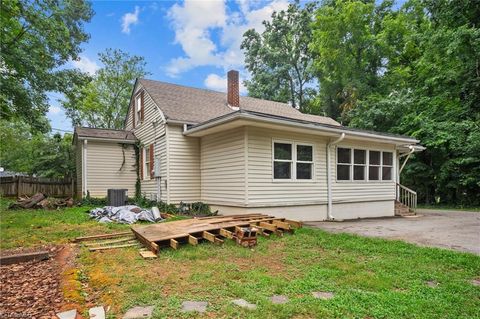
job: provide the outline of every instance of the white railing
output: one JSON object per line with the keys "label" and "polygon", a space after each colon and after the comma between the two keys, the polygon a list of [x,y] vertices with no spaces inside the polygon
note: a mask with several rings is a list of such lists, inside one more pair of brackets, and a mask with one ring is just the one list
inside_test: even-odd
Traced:
{"label": "white railing", "polygon": [[397,183],[396,186],[396,197],[399,202],[407,206],[408,206],[411,211],[415,212],[417,207],[417,193],[409,188]]}

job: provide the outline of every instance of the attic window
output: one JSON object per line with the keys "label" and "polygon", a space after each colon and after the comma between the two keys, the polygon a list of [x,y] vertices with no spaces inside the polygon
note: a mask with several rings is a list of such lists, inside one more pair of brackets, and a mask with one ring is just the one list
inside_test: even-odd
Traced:
{"label": "attic window", "polygon": [[136,124],[137,124],[141,123],[142,119],[142,94],[137,94],[135,98],[135,114]]}

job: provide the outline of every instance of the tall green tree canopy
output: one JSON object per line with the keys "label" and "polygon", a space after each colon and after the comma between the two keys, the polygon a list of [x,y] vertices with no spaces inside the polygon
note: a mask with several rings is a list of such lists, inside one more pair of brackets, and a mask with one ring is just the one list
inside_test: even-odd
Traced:
{"label": "tall green tree canopy", "polygon": [[45,115],[48,110],[48,99],[45,92],[52,91],[60,92],[78,79],[78,73],[70,70],[60,70],[59,68],[71,59],[77,59],[80,51],[80,44],[89,38],[88,34],[83,31],[84,23],[90,21],[93,12],[88,2],[81,0],[9,0],[1,1],[0,8],[1,37],[0,64],[1,83],[0,102],[0,114],[3,119],[12,120],[18,119],[30,124],[31,130],[44,132],[48,130],[48,122]]}
{"label": "tall green tree canopy", "polygon": [[103,63],[103,67],[97,71],[92,80],[73,86],[66,94],[66,99],[62,103],[68,117],[70,117],[74,125],[102,128],[108,128],[119,129],[123,128],[124,121],[128,109],[130,96],[135,79],[143,77],[149,74],[145,69],[146,64],[143,57],[137,56],[132,56],[120,50],[107,49],[105,52],[99,54],[99,60]]}
{"label": "tall green tree canopy", "polygon": [[316,3],[308,3],[301,7],[298,1],[289,5],[286,11],[274,12],[271,21],[264,21],[265,29],[261,34],[252,28],[245,33],[241,48],[245,50],[245,65],[252,75],[252,79],[245,82],[250,96],[290,103],[293,107],[297,107],[303,110],[308,110],[309,100],[316,94],[312,84],[313,76],[311,71],[312,59],[308,46],[312,38],[311,25]]}
{"label": "tall green tree canopy", "polygon": [[28,125],[20,121],[15,121],[11,122],[4,120],[0,120],[0,166],[7,170],[45,177],[52,177],[56,178],[71,177],[75,177],[75,164],[72,143],[72,134],[66,134],[63,136],[56,134],[52,135],[39,133],[32,134]]}

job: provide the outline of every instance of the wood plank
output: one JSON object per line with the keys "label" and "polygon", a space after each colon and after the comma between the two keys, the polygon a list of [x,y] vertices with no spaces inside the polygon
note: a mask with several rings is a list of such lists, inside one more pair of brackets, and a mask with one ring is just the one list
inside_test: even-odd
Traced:
{"label": "wood plank", "polygon": [[226,238],[233,239],[234,235],[233,232],[230,231],[226,229],[222,228],[220,230],[220,235]]}
{"label": "wood plank", "polygon": [[75,238],[75,242],[89,241],[94,240],[101,239],[105,239],[118,237],[132,234],[132,231],[127,231],[125,232],[114,233],[108,234],[104,234],[88,236],[80,237]]}
{"label": "wood plank", "polygon": [[268,230],[275,232],[277,231],[277,226],[266,222],[260,222],[259,225],[261,227]]}
{"label": "wood plank", "polygon": [[180,244],[179,243],[179,242],[174,239],[170,239],[170,247],[171,247],[176,250],[178,249]]}
{"label": "wood plank", "polygon": [[139,251],[140,255],[145,259],[151,259],[158,258],[158,256],[151,251],[147,250],[143,251]]}
{"label": "wood plank", "polygon": [[205,231],[202,233],[202,237],[207,240],[213,243],[215,243],[215,238],[217,237],[213,234],[208,232],[209,231]]}
{"label": "wood plank", "polygon": [[7,256],[0,256],[0,265],[8,265],[22,262],[33,261],[39,261],[49,259],[49,252],[47,251],[40,251],[38,252],[26,253]]}
{"label": "wood plank", "polygon": [[95,247],[89,248],[89,251],[109,250],[112,249],[124,248],[128,247],[139,246],[139,243],[130,243],[132,244],[117,245],[111,246],[107,246]]}
{"label": "wood plank", "polygon": [[195,237],[191,235],[189,235],[188,239],[188,243],[192,245],[198,245],[198,239]]}
{"label": "wood plank", "polygon": [[291,225],[288,223],[277,220],[275,220],[271,222],[279,228],[290,231],[291,229]]}
{"label": "wood plank", "polygon": [[100,245],[108,245],[123,242],[130,241],[136,238],[134,237],[132,233],[132,236],[127,237],[119,239],[114,240],[100,241],[101,242],[97,241],[92,243],[85,243],[85,246],[90,247]]}
{"label": "wood plank", "polygon": [[293,227],[300,228],[301,228],[303,224],[300,222],[287,219],[285,219],[284,222],[285,222],[293,226]]}

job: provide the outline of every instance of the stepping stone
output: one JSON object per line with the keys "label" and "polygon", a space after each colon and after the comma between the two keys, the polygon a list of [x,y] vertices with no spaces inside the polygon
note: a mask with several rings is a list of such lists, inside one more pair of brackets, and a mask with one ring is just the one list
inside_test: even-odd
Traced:
{"label": "stepping stone", "polygon": [[202,313],[205,312],[208,305],[208,302],[188,301],[184,301],[182,304],[182,312],[198,312]]}
{"label": "stepping stone", "polygon": [[137,306],[128,310],[123,317],[123,319],[146,319],[151,317],[154,307],[155,306],[145,306],[143,307]]}
{"label": "stepping stone", "polygon": [[334,297],[334,293],[330,292],[323,292],[319,291],[321,292],[312,292],[312,294],[314,298],[326,300],[331,299]]}
{"label": "stepping stone", "polygon": [[440,284],[436,281],[428,281],[427,280],[426,285],[433,288],[435,288]]}
{"label": "stepping stone", "polygon": [[233,300],[232,303],[243,308],[244,308],[248,309],[253,310],[257,308],[257,305],[253,304],[250,303],[243,299],[235,299],[237,300]]}
{"label": "stepping stone", "polygon": [[471,284],[475,286],[480,286],[480,280],[478,279],[473,279],[472,281],[471,279]]}
{"label": "stepping stone", "polygon": [[288,297],[283,295],[275,295],[271,297],[270,296],[270,301],[275,304],[284,304],[288,302]]}
{"label": "stepping stone", "polygon": [[103,306],[97,306],[99,307],[94,307],[89,309],[89,315],[90,319],[105,319],[105,311]]}
{"label": "stepping stone", "polygon": [[76,309],[72,309],[74,310],[71,310],[59,313],[56,314],[59,319],[75,319],[77,314],[77,310]]}

